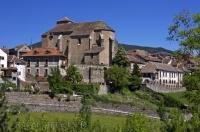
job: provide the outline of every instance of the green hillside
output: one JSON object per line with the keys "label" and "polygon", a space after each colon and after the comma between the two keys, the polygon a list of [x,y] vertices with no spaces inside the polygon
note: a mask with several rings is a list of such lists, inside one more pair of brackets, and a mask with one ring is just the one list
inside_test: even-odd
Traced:
{"label": "green hillside", "polygon": [[149,47],[145,46],[133,45],[127,44],[119,43],[121,46],[125,48],[125,50],[129,50],[136,49],[145,50],[151,53],[164,53],[171,54],[173,51],[160,47]]}

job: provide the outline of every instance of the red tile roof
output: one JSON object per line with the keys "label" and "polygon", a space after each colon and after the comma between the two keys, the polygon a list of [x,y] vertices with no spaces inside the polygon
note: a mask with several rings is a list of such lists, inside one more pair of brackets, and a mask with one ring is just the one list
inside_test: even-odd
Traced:
{"label": "red tile roof", "polygon": [[39,47],[41,48],[35,48],[28,52],[24,54],[23,53],[23,57],[32,56],[60,56],[67,57],[59,51],[58,48],[43,47]]}

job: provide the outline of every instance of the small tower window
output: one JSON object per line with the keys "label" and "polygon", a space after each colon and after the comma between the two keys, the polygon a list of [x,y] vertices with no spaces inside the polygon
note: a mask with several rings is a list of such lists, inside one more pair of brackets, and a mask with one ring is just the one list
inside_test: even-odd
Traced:
{"label": "small tower window", "polygon": [[81,45],[81,38],[79,38],[78,41],[78,45]]}

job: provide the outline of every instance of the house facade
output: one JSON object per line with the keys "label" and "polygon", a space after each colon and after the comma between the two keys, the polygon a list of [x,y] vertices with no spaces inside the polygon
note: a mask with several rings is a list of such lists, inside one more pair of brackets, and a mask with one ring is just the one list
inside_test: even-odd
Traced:
{"label": "house facade", "polygon": [[51,75],[51,69],[57,67],[59,67],[61,74],[65,74],[66,58],[66,56],[61,53],[57,48],[41,47],[43,48],[36,48],[28,52],[23,55],[23,58],[26,62],[26,70],[27,76],[30,75],[34,77],[38,77],[38,78],[42,77],[46,78],[50,73]]}
{"label": "house facade", "polygon": [[29,47],[26,45],[19,45],[13,48],[9,49],[9,55],[15,55],[17,58],[21,58],[23,54],[24,54],[30,51],[31,50],[30,47]]}
{"label": "house facade", "polygon": [[177,68],[167,64],[153,62],[149,62],[151,63],[146,64],[141,70],[143,82],[146,83],[155,83],[164,85],[169,86],[182,86],[183,71]]}
{"label": "house facade", "polygon": [[0,49],[0,68],[7,68],[7,56],[8,56],[6,52],[4,50]]}
{"label": "house facade", "polygon": [[[18,58],[16,57],[18,56],[13,55],[9,55],[8,58],[8,69],[11,68],[16,68],[17,72],[18,73],[13,72],[13,73],[12,79],[15,80],[18,79],[22,81],[25,81],[26,69],[26,63],[25,61]],[[13,78],[17,78],[15,79],[13,79]]]}

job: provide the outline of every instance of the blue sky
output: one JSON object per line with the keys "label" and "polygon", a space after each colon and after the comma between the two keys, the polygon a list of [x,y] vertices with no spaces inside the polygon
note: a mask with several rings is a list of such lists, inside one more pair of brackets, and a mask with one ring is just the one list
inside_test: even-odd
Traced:
{"label": "blue sky", "polygon": [[170,42],[166,40],[167,34],[167,29],[172,21],[174,15],[178,13],[184,9],[191,11],[193,13],[200,12],[200,1],[196,0],[97,0],[30,0],[0,0],[0,46],[6,45],[8,47],[12,47],[18,44],[34,42],[40,41],[40,37],[42,33],[46,31],[55,25],[56,20],[64,16],[66,16],[77,22],[87,21],[102,20],[115,29],[118,41],[124,43],[134,44],[141,45],[157,47],[163,47],[169,49],[175,50],[178,46],[174,42]]}

